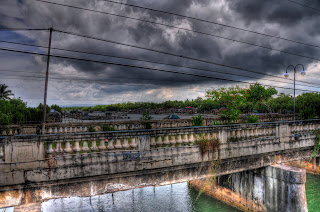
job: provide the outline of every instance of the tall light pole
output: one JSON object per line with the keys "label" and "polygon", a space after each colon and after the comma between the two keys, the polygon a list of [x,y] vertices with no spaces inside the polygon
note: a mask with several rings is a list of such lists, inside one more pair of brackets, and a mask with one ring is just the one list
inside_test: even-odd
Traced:
{"label": "tall light pole", "polygon": [[302,66],[301,76],[302,75],[304,76],[306,73],[304,66],[301,64],[297,64],[296,66],[290,65],[287,67],[286,72],[284,75],[287,79],[289,76],[289,75],[287,71],[288,71],[288,69],[292,67],[294,70],[294,122],[296,119],[295,114],[296,116],[295,109],[295,93],[296,87],[295,89],[296,75],[296,69],[298,66]]}

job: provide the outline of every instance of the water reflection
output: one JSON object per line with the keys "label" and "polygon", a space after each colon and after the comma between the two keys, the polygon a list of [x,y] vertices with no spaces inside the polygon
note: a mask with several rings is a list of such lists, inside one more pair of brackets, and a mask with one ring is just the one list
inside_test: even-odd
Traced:
{"label": "water reflection", "polygon": [[212,198],[202,195],[196,200],[198,192],[188,188],[187,183],[181,183],[172,185],[157,187],[156,188],[150,187],[142,188],[126,191],[120,191],[113,194],[108,194],[90,197],[85,197],[83,198],[77,197],[57,199],[42,203],[42,211],[47,212],[71,212],[75,211],[84,212],[92,211],[107,212],[111,211],[115,212],[122,211],[147,212],[152,211],[157,212],[176,211],[191,212],[222,211],[220,212],[231,211],[238,211]]}

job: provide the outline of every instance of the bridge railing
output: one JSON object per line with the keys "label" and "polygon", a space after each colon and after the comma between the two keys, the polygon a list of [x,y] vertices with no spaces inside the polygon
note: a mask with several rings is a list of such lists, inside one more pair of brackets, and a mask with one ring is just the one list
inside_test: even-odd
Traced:
{"label": "bridge railing", "polygon": [[255,145],[259,142],[268,140],[273,142],[288,141],[293,138],[305,135],[309,137],[304,139],[311,139],[309,133],[320,128],[320,120],[308,120],[304,121],[274,122],[250,124],[222,125],[199,127],[168,128],[145,130],[130,130],[103,132],[94,132],[39,135],[36,134],[30,135],[4,136],[0,137],[0,163],[8,163],[26,161],[42,160],[49,156],[68,155],[74,154],[78,155],[97,152],[114,151],[146,151],[157,148],[197,146],[197,141],[202,138],[219,140],[222,148],[228,149],[246,146]]}
{"label": "bridge railing", "polygon": [[[112,127],[117,130],[134,130],[145,129],[147,124],[148,126],[153,129],[165,128],[184,127],[192,126],[192,119],[180,119],[176,120],[151,120],[142,122],[140,121],[119,121],[97,122],[70,123],[46,123],[46,130],[45,134],[77,133],[86,132],[90,129],[97,132],[103,131],[103,126],[108,126]],[[0,126],[0,134],[3,135],[34,134],[41,134],[41,127],[40,123],[35,125],[18,125]],[[293,119],[292,115],[272,114],[274,115],[265,115],[259,116],[258,122],[264,122],[277,121],[284,120],[289,121]],[[226,121],[218,117],[212,118],[203,118],[203,126],[223,125]],[[246,121],[246,117],[241,117],[239,120],[231,122],[234,124],[245,123]]]}

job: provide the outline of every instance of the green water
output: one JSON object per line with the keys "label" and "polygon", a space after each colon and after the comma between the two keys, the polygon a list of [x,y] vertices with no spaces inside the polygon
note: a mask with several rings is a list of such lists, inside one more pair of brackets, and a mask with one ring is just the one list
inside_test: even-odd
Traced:
{"label": "green water", "polygon": [[307,174],[306,192],[308,209],[309,212],[320,212],[320,176],[318,175]]}
{"label": "green water", "polygon": [[[42,211],[47,212],[85,212],[90,211],[107,212],[120,212],[124,211],[145,212],[203,212],[235,212],[239,211],[217,200],[202,194],[197,200],[198,192],[188,187],[187,183],[180,183],[171,185],[152,188],[154,187],[148,187],[125,191],[116,192],[113,194],[107,194],[96,196],[79,198],[81,197],[64,198],[52,200],[42,203]],[[309,212],[320,212],[320,176],[308,174],[307,176],[306,191]]]}
{"label": "green water", "polygon": [[172,185],[156,187],[155,189],[152,187],[148,187],[125,191],[116,192],[113,195],[109,194],[81,198],[77,197],[57,199],[42,203],[42,211],[47,212],[85,212],[92,211],[103,212],[107,211],[118,212],[124,212],[128,211],[137,212],[214,212],[236,212],[239,211],[214,199],[204,195],[201,195],[199,199],[197,199],[198,192],[188,187],[187,183],[181,183]]}

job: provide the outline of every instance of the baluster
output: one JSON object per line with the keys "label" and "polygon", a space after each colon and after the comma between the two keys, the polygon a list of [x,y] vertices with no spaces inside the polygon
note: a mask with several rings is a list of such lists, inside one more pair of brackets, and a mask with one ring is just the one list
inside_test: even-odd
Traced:
{"label": "baluster", "polygon": [[[106,139],[102,138],[101,137],[98,149],[101,151],[106,150],[105,141],[105,140]],[[109,148],[109,140],[108,142],[108,150]]]}
{"label": "baluster", "polygon": [[171,135],[170,143],[174,146],[176,144],[175,135]]}
{"label": "baluster", "polygon": [[150,144],[151,146],[155,146],[156,145],[155,138],[153,135],[151,138],[151,143]]}
{"label": "baluster", "polygon": [[162,145],[162,138],[163,137],[159,136],[158,135],[157,142],[156,144],[160,146]]}
{"label": "baluster", "polygon": [[170,144],[169,137],[170,136],[166,135],[164,136],[164,140],[163,144],[167,146]]}
{"label": "baluster", "polygon": [[239,140],[241,137],[241,130],[237,130],[237,136],[236,136]]}
{"label": "baluster", "polygon": [[65,145],[64,152],[69,153],[73,152],[72,151],[71,144],[70,146],[70,142],[68,139],[65,143]]}
{"label": "baluster", "polygon": [[82,150],[83,152],[87,152],[91,149],[88,147],[88,141],[86,140],[83,141],[83,146]]}
{"label": "baluster", "polygon": [[46,141],[47,145],[47,148],[46,153],[48,154],[52,154],[54,151],[52,147],[53,143],[53,141],[52,140],[48,140]]}
{"label": "baluster", "polygon": [[128,149],[129,148],[128,139],[129,138],[124,138],[123,148],[126,149]]}
{"label": "baluster", "polygon": [[57,153],[61,153],[62,152],[61,141],[61,140],[57,141],[56,142],[56,147],[55,152]]}
{"label": "baluster", "polygon": [[91,149],[93,151],[97,151],[98,149],[97,145],[96,144],[96,140],[92,140]]}
{"label": "baluster", "polygon": [[[137,146],[136,142],[136,138],[134,137],[132,137],[131,140],[131,145],[130,143],[131,148],[136,148]],[[151,142],[152,140],[152,138],[155,138],[153,137],[151,137]],[[152,141],[151,143],[152,146]],[[155,144],[154,143],[154,145],[155,145]]]}
{"label": "baluster", "polygon": [[195,139],[194,138],[194,133],[190,133],[189,139],[190,143],[193,143]]}
{"label": "baluster", "polygon": [[115,140],[112,139],[108,140],[108,147],[107,145],[108,150],[110,150],[114,149],[113,143],[114,141]]}
{"label": "baluster", "polygon": [[189,141],[188,140],[188,134],[184,134],[183,137],[183,142],[186,146],[187,145]]}
{"label": "baluster", "polygon": [[76,153],[80,152],[81,150],[79,142],[82,140],[76,139],[74,144],[73,151]]}
{"label": "baluster", "polygon": [[116,142],[115,148],[117,149],[121,149],[122,147],[120,138],[118,138],[117,137]]}
{"label": "baluster", "polygon": [[176,142],[180,147],[182,143],[181,134],[179,134],[177,136],[177,140]]}

